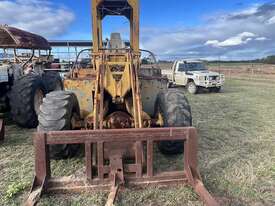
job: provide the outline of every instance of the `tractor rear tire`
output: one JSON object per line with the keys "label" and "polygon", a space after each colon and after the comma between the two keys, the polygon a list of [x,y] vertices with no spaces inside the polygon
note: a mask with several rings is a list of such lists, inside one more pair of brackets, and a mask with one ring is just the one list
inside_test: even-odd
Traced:
{"label": "tractor rear tire", "polygon": [[[182,91],[178,89],[169,89],[166,91],[160,92],[158,95],[156,104],[158,112],[160,113],[163,119],[164,127],[188,127],[192,126],[192,119],[191,108],[187,99]],[[158,147],[162,154],[171,155],[179,154],[183,153],[184,146],[182,141],[163,141],[158,143]]]}
{"label": "tractor rear tire", "polygon": [[42,76],[43,82],[47,91],[47,93],[54,91],[60,91],[64,89],[62,79],[58,72],[52,71],[46,71],[48,72],[44,72]]}
{"label": "tractor rear tire", "polygon": [[46,90],[43,83],[42,79],[39,75],[29,74],[30,75],[25,75],[21,77],[15,81],[10,93],[9,97],[10,101],[11,113],[12,119],[20,126],[27,128],[36,128],[38,124],[38,115],[40,111],[40,106],[46,93]]}
{"label": "tractor rear tire", "polygon": [[[72,122],[73,118],[77,119],[80,118],[80,111],[78,101],[76,96],[72,92],[64,91],[55,91],[46,95],[41,106],[41,111],[38,118],[39,122],[38,131],[48,132],[49,131],[57,131],[72,130]],[[75,156],[79,150],[80,146],[78,145],[54,145],[50,147],[50,157],[54,159],[63,159],[70,158]]]}

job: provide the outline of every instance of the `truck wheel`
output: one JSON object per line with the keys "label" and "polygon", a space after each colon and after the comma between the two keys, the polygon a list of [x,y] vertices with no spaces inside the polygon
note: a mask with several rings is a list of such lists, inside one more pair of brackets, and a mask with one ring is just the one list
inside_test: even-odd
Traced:
{"label": "truck wheel", "polygon": [[[187,127],[192,126],[192,119],[191,108],[188,101],[183,92],[177,89],[169,89],[166,91],[160,92],[158,95],[156,105],[157,113],[160,113],[163,121],[164,127]],[[159,150],[164,154],[170,155],[182,153],[184,147],[182,141],[163,141],[158,144]]]}
{"label": "truck wheel", "polygon": [[37,127],[38,123],[38,115],[40,111],[40,106],[46,93],[46,89],[45,88],[42,80],[39,75],[30,74],[28,75],[24,75],[14,82],[10,95],[9,95],[12,119],[19,125],[25,128],[33,128]]}
{"label": "truck wheel", "polygon": [[[55,131],[72,130],[72,123],[74,119],[80,119],[80,111],[78,102],[77,98],[73,93],[65,91],[55,91],[46,95],[41,106],[41,111],[38,118],[39,124],[38,131],[42,131],[46,132],[51,131]],[[70,158],[76,155],[80,147],[79,145],[54,145],[50,147],[50,157],[54,159],[61,159]]]}
{"label": "truck wheel", "polygon": [[187,84],[187,89],[189,93],[193,94],[197,94],[198,90],[198,88],[194,82],[192,81]]}
{"label": "truck wheel", "polygon": [[212,87],[214,88],[210,88],[209,91],[212,93],[219,93],[221,89],[221,87]]}
{"label": "truck wheel", "polygon": [[44,74],[42,76],[43,82],[47,91],[47,93],[54,91],[58,91],[63,90],[63,82],[61,77],[58,72],[52,71],[46,71],[48,72],[44,72]]}
{"label": "truck wheel", "polygon": [[214,92],[217,93],[219,93],[221,91],[221,87],[216,87],[215,89],[214,87]]}
{"label": "truck wheel", "polygon": [[172,83],[174,82],[169,82],[167,85],[168,90],[170,88],[174,88],[176,86]]}

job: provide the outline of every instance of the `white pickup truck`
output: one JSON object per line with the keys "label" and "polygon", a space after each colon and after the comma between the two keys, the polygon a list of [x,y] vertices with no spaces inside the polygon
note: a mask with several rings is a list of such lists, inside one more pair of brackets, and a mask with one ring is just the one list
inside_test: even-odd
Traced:
{"label": "white pickup truck", "polygon": [[182,60],[184,61],[175,61],[173,65],[172,70],[162,70],[162,75],[168,77],[169,81],[169,87],[176,86],[184,86],[187,88],[188,92],[192,94],[196,94],[199,90],[201,88],[205,88],[209,90],[211,92],[220,92],[221,89],[224,84],[225,80],[225,76],[216,72],[212,72],[207,69],[203,62],[199,61],[186,61]]}

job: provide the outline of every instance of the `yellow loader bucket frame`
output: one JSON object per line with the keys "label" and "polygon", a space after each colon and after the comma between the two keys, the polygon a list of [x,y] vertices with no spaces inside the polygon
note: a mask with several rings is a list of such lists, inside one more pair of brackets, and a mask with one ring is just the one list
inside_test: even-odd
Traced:
{"label": "yellow loader bucket frame", "polygon": [[[120,187],[130,186],[139,188],[151,185],[179,185],[185,183],[192,187],[207,206],[218,206],[217,202],[209,193],[203,185],[197,166],[197,133],[195,128],[189,127],[145,128],[144,123],[146,115],[143,110],[142,105],[139,76],[141,54],[139,47],[139,0],[92,0],[93,34],[92,69],[85,71],[77,70],[72,72],[72,76],[68,79],[72,81],[83,78],[83,74],[87,74],[85,81],[91,79],[90,70],[96,75],[95,84],[94,97],[93,95],[94,107],[93,112],[85,116],[85,123],[93,125],[92,129],[85,127],[80,130],[64,131],[38,132],[34,134],[35,162],[35,176],[30,194],[24,205],[30,206],[35,205],[43,193],[52,193],[77,192],[112,189],[105,206],[113,205]],[[78,178],[69,177],[55,178],[51,176],[50,155],[50,145],[70,145],[81,144],[85,146],[85,173]],[[119,15],[128,18],[130,22],[130,48],[106,48],[102,40],[102,21],[106,15]],[[180,171],[156,172],[153,166],[155,150],[154,145],[164,141],[184,141],[183,169]],[[127,95],[131,94],[132,102],[128,111],[134,120],[131,128],[121,129],[105,129],[104,124],[105,103],[104,99],[106,92],[113,103],[119,103],[124,102]],[[125,160],[131,158],[130,162]],[[118,111],[117,115],[122,114]]]}

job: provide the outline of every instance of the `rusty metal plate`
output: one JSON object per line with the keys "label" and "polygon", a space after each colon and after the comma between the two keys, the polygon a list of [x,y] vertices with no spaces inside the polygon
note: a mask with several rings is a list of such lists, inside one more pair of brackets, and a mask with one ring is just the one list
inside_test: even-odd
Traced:
{"label": "rusty metal plate", "polygon": [[3,48],[8,48],[29,49],[34,49],[49,50],[52,48],[51,47],[47,40],[41,36],[31,33],[12,27],[10,27],[5,25],[1,26],[0,24],[0,47]]}

